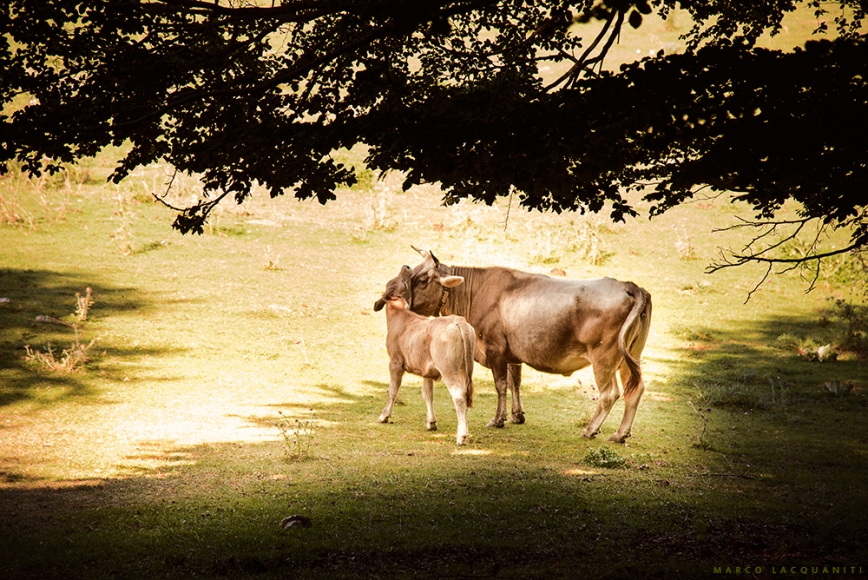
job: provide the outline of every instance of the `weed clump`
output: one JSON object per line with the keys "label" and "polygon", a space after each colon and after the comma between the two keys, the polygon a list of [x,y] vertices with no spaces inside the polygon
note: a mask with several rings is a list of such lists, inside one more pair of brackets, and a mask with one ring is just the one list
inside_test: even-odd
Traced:
{"label": "weed clump", "polygon": [[75,311],[66,318],[72,322],[47,316],[37,316],[35,320],[39,322],[70,327],[74,330],[74,339],[69,348],[65,349],[58,355],[50,343],[41,350],[31,348],[30,345],[25,345],[25,361],[38,364],[43,371],[70,373],[81,367],[92,360],[88,352],[98,339],[96,337],[86,344],[82,339],[82,327],[87,321],[90,309],[94,301],[91,287],[87,287],[84,295],[76,292],[76,299],[77,303]]}
{"label": "weed clump", "polygon": [[299,461],[305,459],[310,458],[313,445],[313,419],[304,420],[296,419],[291,419],[279,411],[280,419],[276,425],[282,437],[285,452],[290,461]]}
{"label": "weed clump", "polygon": [[621,469],[627,467],[627,460],[616,451],[607,447],[601,447],[597,449],[589,449],[586,453],[582,461],[584,463],[594,467],[612,469]]}
{"label": "weed clump", "polygon": [[26,354],[24,358],[29,362],[34,362],[40,365],[41,370],[46,371],[70,373],[92,360],[88,355],[88,351],[96,341],[95,338],[85,345],[81,340],[77,330],[75,340],[68,349],[64,349],[58,357],[50,343],[41,351],[31,349],[30,345],[25,345]]}
{"label": "weed clump", "polygon": [[601,265],[605,258],[600,237],[601,223],[591,218],[579,220],[572,220],[567,224],[561,225],[555,228],[536,233],[528,257],[529,263],[546,264],[556,264],[569,254],[586,262],[591,265]]}

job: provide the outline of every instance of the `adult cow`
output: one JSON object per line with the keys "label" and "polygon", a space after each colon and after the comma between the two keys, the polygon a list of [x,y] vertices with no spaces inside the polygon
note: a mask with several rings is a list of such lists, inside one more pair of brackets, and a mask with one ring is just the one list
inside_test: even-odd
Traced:
{"label": "adult cow", "polygon": [[[631,435],[633,422],[644,388],[639,360],[649,332],[652,305],[650,294],[637,285],[608,278],[588,281],[552,278],[501,267],[477,268],[443,265],[431,252],[415,248],[425,259],[413,269],[411,310],[425,316],[456,314],[465,317],[477,332],[475,360],[492,370],[498,397],[496,414],[487,426],[503,427],[506,414],[506,390],[512,393],[512,423],[524,423],[524,411],[520,400],[521,363],[541,371],[568,376],[577,370],[592,365],[600,395],[596,411],[582,435],[589,438],[595,437],[620,394],[615,374],[619,371],[624,388],[625,410],[620,427],[608,440],[622,443]],[[465,283],[455,288],[446,288],[439,280],[448,276],[462,276]]]}

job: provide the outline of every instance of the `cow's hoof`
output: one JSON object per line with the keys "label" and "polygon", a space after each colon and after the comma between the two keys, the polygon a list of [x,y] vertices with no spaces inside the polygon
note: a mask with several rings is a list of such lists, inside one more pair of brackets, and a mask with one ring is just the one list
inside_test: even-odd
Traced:
{"label": "cow's hoof", "polygon": [[381,416],[378,418],[378,422],[381,423],[385,424],[389,422],[389,417],[387,416]]}
{"label": "cow's hoof", "polygon": [[583,439],[584,438],[591,439],[595,438],[598,433],[598,432],[585,429],[582,434]]}
{"label": "cow's hoof", "polygon": [[459,446],[463,446],[465,445],[467,441],[469,436],[468,435],[464,435],[462,436],[458,436],[456,440],[456,444]]}
{"label": "cow's hoof", "polygon": [[427,424],[427,429],[430,431],[436,431],[437,429],[436,420],[435,422],[431,422]]}
{"label": "cow's hoof", "polygon": [[614,434],[608,438],[608,441],[622,444],[625,443],[626,439],[630,437],[631,435],[632,434],[627,434],[622,436],[617,433]]}
{"label": "cow's hoof", "polygon": [[512,414],[510,421],[511,423],[516,424],[524,424],[525,422],[525,417],[524,413],[519,413],[517,414]]}
{"label": "cow's hoof", "polygon": [[491,419],[486,426],[490,428],[504,428],[504,423],[503,419],[497,420],[499,419]]}

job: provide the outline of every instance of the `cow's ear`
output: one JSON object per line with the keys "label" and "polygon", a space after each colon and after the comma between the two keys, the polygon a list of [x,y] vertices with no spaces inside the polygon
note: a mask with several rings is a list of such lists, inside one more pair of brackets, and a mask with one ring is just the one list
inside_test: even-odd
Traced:
{"label": "cow's ear", "polygon": [[382,298],[378,300],[377,300],[374,305],[374,311],[380,311],[384,307],[385,303],[383,299]]}
{"label": "cow's ear", "polygon": [[447,276],[439,278],[440,284],[447,288],[452,288],[457,286],[463,283],[465,279],[461,276]]}

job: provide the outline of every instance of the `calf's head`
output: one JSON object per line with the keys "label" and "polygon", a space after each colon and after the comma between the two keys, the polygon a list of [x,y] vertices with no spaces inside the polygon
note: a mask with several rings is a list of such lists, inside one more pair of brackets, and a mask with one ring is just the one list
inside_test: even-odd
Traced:
{"label": "calf's head", "polygon": [[441,264],[437,258],[431,252],[413,247],[423,256],[423,261],[412,270],[410,284],[412,300],[408,302],[412,311],[425,316],[439,315],[440,310],[445,300],[448,289],[455,287],[464,282],[464,277],[449,275],[448,267]]}
{"label": "calf's head", "polygon": [[393,306],[401,309],[405,308],[412,303],[412,288],[411,284],[412,272],[409,266],[404,265],[401,269],[398,276],[389,281],[386,286],[386,289],[381,298],[376,301],[374,305],[374,311],[380,311],[387,302]]}

